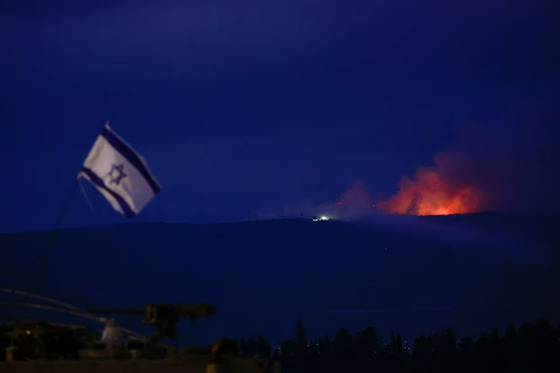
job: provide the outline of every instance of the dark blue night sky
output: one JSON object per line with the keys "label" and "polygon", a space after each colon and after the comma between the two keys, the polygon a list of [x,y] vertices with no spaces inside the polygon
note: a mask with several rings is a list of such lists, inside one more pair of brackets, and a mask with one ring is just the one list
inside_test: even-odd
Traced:
{"label": "dark blue night sky", "polygon": [[[560,5],[558,1],[498,0],[441,1],[285,0],[150,1],[48,1],[3,0],[0,5],[0,120],[3,134],[0,138],[0,232],[50,229],[66,202],[80,167],[106,120],[147,159],[163,190],[135,221],[218,222],[282,215],[286,206],[312,205],[332,202],[358,179],[377,201],[395,193],[401,176],[412,175],[421,167],[434,166],[434,155],[451,161],[436,165],[449,181],[474,185],[483,196],[485,210],[554,210],[560,208],[558,161],[560,82]],[[82,196],[74,193],[63,226],[111,224],[124,221],[92,187],[87,189],[98,211],[91,214]]]}

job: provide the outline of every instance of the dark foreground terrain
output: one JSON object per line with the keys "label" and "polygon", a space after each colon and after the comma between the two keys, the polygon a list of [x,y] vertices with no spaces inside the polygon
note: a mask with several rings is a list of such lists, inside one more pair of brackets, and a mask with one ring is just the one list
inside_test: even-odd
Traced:
{"label": "dark foreground terrain", "polygon": [[[180,322],[180,343],[208,344],[221,337],[243,338],[263,333],[275,346],[290,338],[297,320],[304,320],[308,338],[317,339],[345,327],[354,333],[372,324],[387,341],[391,331],[401,332],[404,346],[412,347],[413,337],[453,327],[458,336],[474,335],[497,327],[502,334],[509,323],[517,325],[542,318],[557,326],[560,319],[560,262],[559,215],[524,215],[477,214],[462,216],[411,218],[378,218],[356,223],[330,221],[284,220],[205,225],[141,223],[104,227],[0,235],[0,284],[45,295],[83,307],[135,307],[155,302],[182,303],[207,302],[217,306],[217,316],[194,323]],[[3,307],[0,311],[0,320],[29,319],[68,320],[68,316]],[[116,315],[118,324],[150,333],[136,316]]]}

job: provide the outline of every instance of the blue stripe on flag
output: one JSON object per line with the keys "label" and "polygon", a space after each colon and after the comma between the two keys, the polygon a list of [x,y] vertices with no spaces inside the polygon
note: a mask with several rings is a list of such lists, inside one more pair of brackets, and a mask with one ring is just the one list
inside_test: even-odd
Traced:
{"label": "blue stripe on flag", "polygon": [[89,168],[83,167],[83,171],[94,185],[101,188],[110,193],[113,198],[118,202],[123,212],[126,217],[131,217],[135,216],[135,214],[130,207],[122,197],[113,191],[106,187],[102,179],[100,178],[91,170]]}
{"label": "blue stripe on flag", "polygon": [[160,187],[154,179],[143,163],[133,149],[125,143],[108,128],[104,127],[101,135],[119,152],[139,171],[146,180],[153,190],[154,194],[156,194],[160,191]]}

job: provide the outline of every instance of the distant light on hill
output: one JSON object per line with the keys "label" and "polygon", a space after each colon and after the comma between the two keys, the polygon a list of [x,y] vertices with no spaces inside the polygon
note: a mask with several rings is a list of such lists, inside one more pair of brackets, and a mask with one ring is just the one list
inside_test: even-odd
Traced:
{"label": "distant light on hill", "polygon": [[315,222],[324,221],[328,221],[331,219],[327,216],[323,215],[319,217],[314,217],[312,220]]}

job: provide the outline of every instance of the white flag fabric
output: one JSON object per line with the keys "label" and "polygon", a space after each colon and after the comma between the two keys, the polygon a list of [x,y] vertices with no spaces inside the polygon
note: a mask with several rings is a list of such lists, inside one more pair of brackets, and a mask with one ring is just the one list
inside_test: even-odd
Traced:
{"label": "white flag fabric", "polygon": [[84,162],[82,171],[78,174],[78,178],[83,177],[92,183],[104,196],[111,204],[114,209],[127,217],[136,216],[158,192],[161,188],[149,169],[147,164],[142,156],[123,140],[106,124],[102,132],[97,138],[92,149]]}

